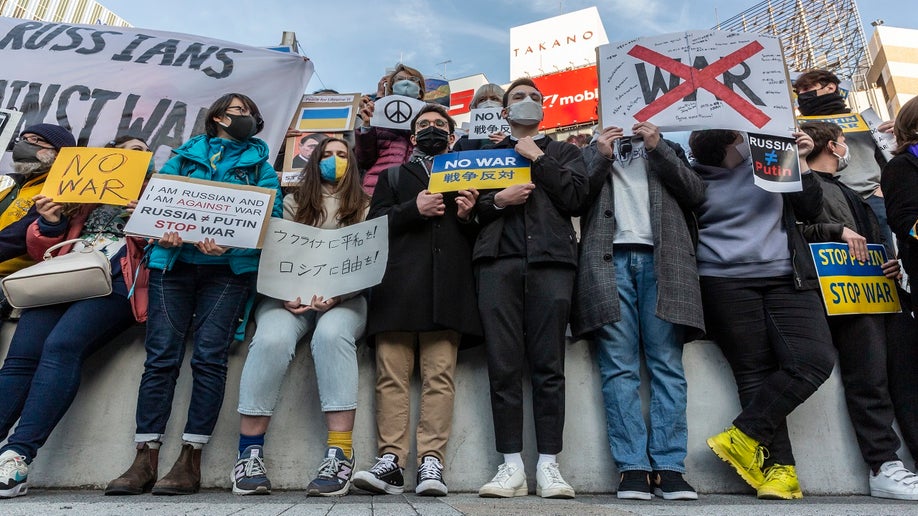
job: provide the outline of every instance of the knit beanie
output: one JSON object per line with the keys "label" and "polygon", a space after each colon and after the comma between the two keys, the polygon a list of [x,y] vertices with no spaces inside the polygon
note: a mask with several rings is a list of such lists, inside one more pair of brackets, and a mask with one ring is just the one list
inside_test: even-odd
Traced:
{"label": "knit beanie", "polygon": [[48,124],[43,123],[30,126],[24,129],[20,135],[21,136],[28,133],[35,134],[42,137],[58,151],[63,147],[72,147],[76,146],[76,141],[69,131],[58,125]]}

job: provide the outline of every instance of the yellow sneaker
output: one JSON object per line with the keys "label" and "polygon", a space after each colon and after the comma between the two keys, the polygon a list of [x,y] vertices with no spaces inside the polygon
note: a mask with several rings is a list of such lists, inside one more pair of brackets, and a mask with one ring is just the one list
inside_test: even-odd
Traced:
{"label": "yellow sneaker", "polygon": [[785,465],[775,464],[765,470],[765,479],[757,491],[757,497],[761,499],[784,500],[799,499],[803,497],[794,465]]}
{"label": "yellow sneaker", "polygon": [[759,488],[765,479],[762,469],[766,451],[756,440],[750,437],[733,425],[723,432],[707,439],[707,443],[714,453],[724,461],[731,465],[745,482],[755,489]]}

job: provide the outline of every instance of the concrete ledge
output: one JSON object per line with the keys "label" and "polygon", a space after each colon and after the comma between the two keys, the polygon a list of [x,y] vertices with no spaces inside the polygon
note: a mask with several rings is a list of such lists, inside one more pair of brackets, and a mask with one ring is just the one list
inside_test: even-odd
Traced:
{"label": "concrete ledge", "polygon": [[[29,482],[36,487],[102,487],[128,467],[133,457],[134,410],[145,356],[142,326],[129,330],[90,359],[84,367],[83,383],[75,402],[32,465]],[[836,371],[817,393],[790,416],[789,425],[803,490],[808,494],[868,494],[867,469],[860,457],[844,403],[841,384]],[[684,360],[689,386],[687,479],[702,493],[751,493],[750,489],[706,447],[705,438],[727,427],[740,408],[732,375],[717,346],[708,340],[686,344]],[[590,342],[571,342],[566,359],[567,391],[565,449],[560,458],[563,474],[579,493],[608,493],[614,491],[618,477],[608,448],[598,373]],[[266,443],[267,463],[272,484],[279,489],[303,489],[312,477],[324,450],[325,426],[320,412],[309,346],[302,343],[287,376]],[[444,471],[451,492],[474,492],[492,476],[501,458],[494,449],[486,366],[482,348],[460,352],[453,430]],[[236,409],[240,374],[248,348],[244,344],[231,349],[225,401],[215,433],[203,456],[203,487],[230,489],[230,471],[235,460],[239,418]],[[362,345],[358,351],[360,369],[359,402],[355,432],[355,445],[359,468],[368,468],[374,461],[376,445],[373,390],[375,377],[372,350]],[[190,393],[191,374],[187,359],[178,382],[174,407],[159,465],[165,473],[177,456]],[[532,492],[536,454],[530,410],[526,412],[525,457]],[[15,325],[7,322],[0,330],[0,356],[4,356]],[[414,467],[406,471],[408,487],[414,487]],[[899,450],[909,467],[912,463],[906,450]]]}

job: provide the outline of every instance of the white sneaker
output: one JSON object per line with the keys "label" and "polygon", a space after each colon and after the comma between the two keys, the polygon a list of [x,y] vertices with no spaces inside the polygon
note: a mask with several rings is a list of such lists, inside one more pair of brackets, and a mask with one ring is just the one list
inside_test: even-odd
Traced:
{"label": "white sneaker", "polygon": [[479,489],[479,496],[493,498],[505,498],[521,496],[526,496],[528,492],[527,482],[525,473],[522,468],[514,464],[504,463],[499,466],[497,473],[491,480]]}
{"label": "white sneaker", "polygon": [[24,495],[28,492],[27,480],[28,470],[28,466],[25,462],[25,458],[12,450],[8,450],[0,454],[0,498],[11,498]]}
{"label": "white sneaker", "polygon": [[869,477],[870,494],[874,497],[887,498],[903,500],[918,500],[918,475],[905,468],[902,462],[897,460],[884,463],[876,475],[870,472]]}
{"label": "white sneaker", "polygon": [[538,466],[536,474],[537,482],[536,494],[544,498],[553,498],[570,499],[575,497],[575,491],[562,477],[557,463],[545,462]]}

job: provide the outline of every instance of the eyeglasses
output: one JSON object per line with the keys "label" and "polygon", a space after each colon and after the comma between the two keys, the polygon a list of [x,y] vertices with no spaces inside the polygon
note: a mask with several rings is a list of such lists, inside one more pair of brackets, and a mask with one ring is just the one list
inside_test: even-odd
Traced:
{"label": "eyeglasses", "polygon": [[417,84],[421,84],[421,79],[417,77],[413,76],[397,76],[393,78],[393,83],[396,82],[404,80],[408,80]]}
{"label": "eyeglasses", "polygon": [[448,122],[442,119],[437,119],[433,120],[421,120],[416,123],[416,127],[419,129],[425,129],[433,125],[438,128],[443,129],[448,128]]}
{"label": "eyeglasses", "polygon": [[17,139],[17,142],[22,141],[45,148],[50,149],[55,147],[43,138],[37,135],[31,134],[27,134]]}
{"label": "eyeglasses", "polygon": [[249,109],[243,106],[231,106],[225,109],[227,113],[232,111],[234,113],[232,114],[246,115],[250,114]]}

